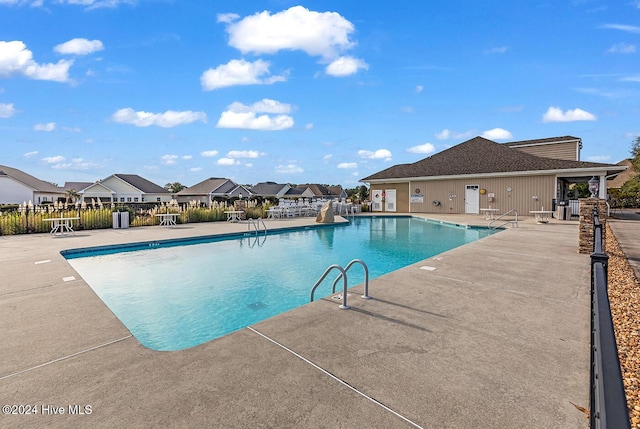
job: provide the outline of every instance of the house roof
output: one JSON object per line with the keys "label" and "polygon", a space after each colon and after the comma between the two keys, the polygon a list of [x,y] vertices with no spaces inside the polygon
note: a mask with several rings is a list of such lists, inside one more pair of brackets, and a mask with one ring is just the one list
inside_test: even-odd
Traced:
{"label": "house roof", "polygon": [[327,189],[330,195],[332,195],[341,196],[344,191],[343,187],[340,185],[335,185],[333,186],[328,186]]}
{"label": "house roof", "polygon": [[197,184],[179,191],[176,195],[181,196],[203,195],[222,196],[222,197],[237,196],[240,194],[244,196],[250,196],[251,192],[246,188],[244,186],[240,185],[229,179],[223,178],[217,178],[211,177]]}
{"label": "house roof", "polygon": [[332,195],[328,188],[322,185],[318,184],[301,184],[303,185],[298,185],[296,188],[300,190],[301,193],[305,191],[306,188],[310,189],[312,193],[316,196],[328,196]]}
{"label": "house roof", "polygon": [[51,183],[41,180],[22,171],[17,169],[2,165],[0,165],[0,176],[7,176],[30,187],[36,191],[48,193],[64,193],[65,190],[56,186]]}
{"label": "house roof", "polygon": [[638,173],[634,167],[631,158],[620,161],[615,165],[626,166],[627,168],[626,170],[612,179],[607,181],[607,188],[619,188],[623,186],[626,182],[636,176]]}
{"label": "house roof", "polygon": [[229,179],[223,178],[218,178],[210,177],[192,186],[186,188],[178,192],[177,195],[190,195],[201,194],[199,195],[207,194],[218,193],[217,190],[223,185],[230,181]]}
{"label": "house roof", "polygon": [[616,167],[611,164],[555,159],[537,156],[523,152],[478,136],[465,142],[411,164],[401,164],[393,166],[360,180],[373,181],[388,179],[470,175],[478,175],[496,173],[510,173],[534,171],[584,169],[602,168],[613,173],[621,171],[621,167]]}
{"label": "house roof", "polygon": [[262,182],[257,184],[251,188],[251,192],[256,195],[265,196],[274,196],[281,192],[283,188],[284,188],[290,185],[286,184],[280,184],[273,182]]}
{"label": "house roof", "polygon": [[92,182],[65,182],[64,187],[64,189],[68,191],[71,190],[80,191],[92,185],[94,183]]}
{"label": "house roof", "polygon": [[170,194],[170,191],[138,175],[132,174],[114,174],[113,176],[117,177],[143,192],[146,193],[160,194],[161,193],[166,194]]}

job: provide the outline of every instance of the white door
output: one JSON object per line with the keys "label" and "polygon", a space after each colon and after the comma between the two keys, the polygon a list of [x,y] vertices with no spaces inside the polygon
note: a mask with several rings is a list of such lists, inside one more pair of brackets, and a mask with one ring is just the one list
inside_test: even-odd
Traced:
{"label": "white door", "polygon": [[371,210],[374,212],[378,212],[382,211],[382,197],[383,191],[381,190],[371,190],[370,192],[372,203],[372,205]]}
{"label": "white door", "polygon": [[396,190],[394,189],[387,189],[389,190],[385,190],[385,211],[388,212],[396,212]]}
{"label": "white door", "polygon": [[466,185],[465,202],[465,213],[470,214],[479,214],[479,185]]}

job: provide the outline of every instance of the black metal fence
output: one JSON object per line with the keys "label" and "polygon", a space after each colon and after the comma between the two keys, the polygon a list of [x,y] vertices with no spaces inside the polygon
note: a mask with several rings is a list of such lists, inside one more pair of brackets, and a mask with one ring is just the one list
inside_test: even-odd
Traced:
{"label": "black metal fence", "polygon": [[615,429],[625,429],[630,428],[630,422],[619,359],[608,294],[608,257],[603,248],[603,226],[600,222],[597,208],[594,208],[594,248],[591,257],[591,360],[590,381],[590,428]]}

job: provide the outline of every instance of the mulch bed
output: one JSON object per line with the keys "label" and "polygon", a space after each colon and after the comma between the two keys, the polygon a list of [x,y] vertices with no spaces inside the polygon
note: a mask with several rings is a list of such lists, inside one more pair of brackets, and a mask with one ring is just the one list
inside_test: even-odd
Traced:
{"label": "mulch bed", "polygon": [[634,429],[640,429],[640,284],[612,232],[607,224],[606,241],[606,252],[609,256],[608,267],[608,292],[620,362],[631,422]]}

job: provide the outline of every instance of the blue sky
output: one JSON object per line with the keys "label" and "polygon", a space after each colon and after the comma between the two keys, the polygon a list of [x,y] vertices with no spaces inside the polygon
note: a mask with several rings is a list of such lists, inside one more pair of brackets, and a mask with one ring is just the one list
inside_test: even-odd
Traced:
{"label": "blue sky", "polygon": [[360,184],[359,179],[395,164],[414,162],[478,135],[500,142],[572,135],[583,139],[581,160],[614,163],[628,157],[631,141],[640,134],[640,0],[618,1],[583,0],[513,1],[404,0],[399,2],[315,1],[25,0],[0,0],[0,162],[51,182],[94,181],[116,173],[138,174],[161,185],[177,181],[190,186],[209,177],[226,177],[247,185],[260,182],[340,184],[349,188]]}

